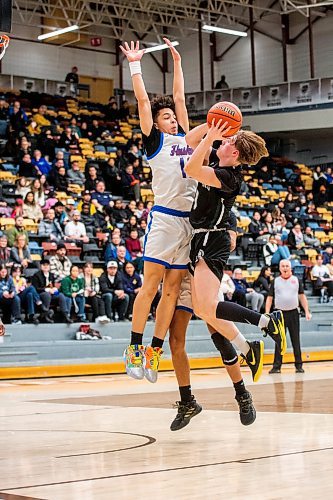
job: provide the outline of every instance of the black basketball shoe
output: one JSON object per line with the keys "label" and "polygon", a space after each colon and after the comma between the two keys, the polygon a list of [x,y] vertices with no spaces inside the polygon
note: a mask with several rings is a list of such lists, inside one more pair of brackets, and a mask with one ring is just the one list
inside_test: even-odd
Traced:
{"label": "black basketball shoe", "polygon": [[256,412],[255,408],[253,404],[252,397],[249,391],[247,391],[240,395],[236,395],[235,398],[239,406],[239,412],[241,423],[246,426],[252,424],[256,419]]}
{"label": "black basketball shoe", "polygon": [[258,381],[262,373],[263,365],[264,343],[262,340],[258,341],[248,342],[250,348],[249,352],[245,355],[241,354],[241,357],[244,359],[251,370],[254,383]]}
{"label": "black basketball shoe", "polygon": [[277,346],[282,356],[285,354],[287,346],[285,329],[284,318],[282,311],[278,310],[271,313],[264,315],[270,318],[270,320],[266,328],[263,329],[265,336],[269,335],[277,345]]}
{"label": "black basketball shoe", "polygon": [[180,401],[176,402],[175,407],[178,407],[178,411],[176,416],[172,423],[171,422],[170,430],[173,431],[179,430],[188,425],[191,419],[202,411],[202,407],[198,404],[192,395],[191,401],[187,402],[182,402]]}

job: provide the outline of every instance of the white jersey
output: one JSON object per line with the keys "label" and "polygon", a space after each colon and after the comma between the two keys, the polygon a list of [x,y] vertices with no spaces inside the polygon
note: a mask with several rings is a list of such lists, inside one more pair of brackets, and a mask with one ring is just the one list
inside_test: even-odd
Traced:
{"label": "white jersey", "polygon": [[144,144],[147,154],[147,158],[152,171],[152,188],[154,195],[154,201],[156,205],[180,211],[186,212],[190,211],[193,203],[197,186],[197,181],[187,177],[184,168],[194,150],[186,144],[184,132],[174,135],[166,134],[161,132],[154,127],[148,137],[144,136]]}

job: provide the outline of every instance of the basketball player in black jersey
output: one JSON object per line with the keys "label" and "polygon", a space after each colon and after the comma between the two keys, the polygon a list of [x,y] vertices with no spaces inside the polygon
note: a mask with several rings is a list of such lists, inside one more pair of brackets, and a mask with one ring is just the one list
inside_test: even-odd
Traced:
{"label": "basketball player in black jersey", "polygon": [[[190,222],[193,228],[190,257],[190,270],[193,275],[192,286],[192,300],[195,313],[233,343],[241,352],[252,372],[253,380],[257,381],[261,375],[263,364],[263,341],[248,342],[235,325],[234,321],[254,324],[260,328],[276,342],[281,353],[286,351],[286,341],[283,314],[279,311],[266,316],[233,303],[218,301],[218,293],[225,266],[230,254],[230,239],[226,223],[231,209],[239,192],[242,179],[242,164],[254,165],[263,157],[268,155],[264,140],[253,132],[240,130],[234,137],[225,138],[229,130],[226,123],[222,124],[221,120],[217,123],[213,122],[206,135],[197,146],[185,169],[186,174],[199,181],[198,188],[190,217]],[[222,141],[221,146],[215,151],[212,147],[214,141]],[[204,124],[197,134],[202,137],[207,130]],[[190,143],[191,147],[196,145]]]}

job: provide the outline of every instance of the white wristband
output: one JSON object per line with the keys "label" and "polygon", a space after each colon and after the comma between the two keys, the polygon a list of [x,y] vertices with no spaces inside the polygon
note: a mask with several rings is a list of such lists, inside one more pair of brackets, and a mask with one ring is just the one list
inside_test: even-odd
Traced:
{"label": "white wristband", "polygon": [[136,74],[142,74],[141,67],[141,62],[139,61],[131,61],[133,62],[129,62],[129,66],[131,75],[132,76]]}

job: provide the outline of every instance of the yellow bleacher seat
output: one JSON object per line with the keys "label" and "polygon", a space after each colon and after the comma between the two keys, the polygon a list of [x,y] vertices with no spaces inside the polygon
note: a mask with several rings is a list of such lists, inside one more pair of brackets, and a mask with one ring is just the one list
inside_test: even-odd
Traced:
{"label": "yellow bleacher seat", "polygon": [[93,276],[99,278],[104,271],[103,268],[94,268],[93,271]]}
{"label": "yellow bleacher seat", "polygon": [[14,175],[10,172],[4,171],[0,171],[0,180],[5,181],[11,183],[15,183],[16,179],[17,181],[17,176]]}
{"label": "yellow bleacher seat", "polygon": [[38,232],[38,224],[32,219],[31,219],[28,218],[23,220],[23,224],[26,231],[28,231],[36,233]]}
{"label": "yellow bleacher seat", "polygon": [[10,227],[15,225],[15,220],[12,218],[6,218],[2,217],[1,219],[0,217],[0,225],[1,229],[6,229]]}

